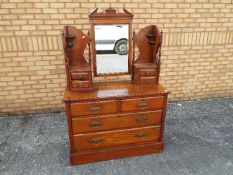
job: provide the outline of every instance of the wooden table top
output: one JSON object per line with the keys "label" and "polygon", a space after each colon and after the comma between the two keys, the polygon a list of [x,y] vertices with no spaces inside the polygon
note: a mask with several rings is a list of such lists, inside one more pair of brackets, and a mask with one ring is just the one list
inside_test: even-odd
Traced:
{"label": "wooden table top", "polygon": [[64,101],[88,100],[99,99],[111,98],[120,97],[124,97],[146,95],[156,95],[168,93],[168,91],[161,85],[137,85],[133,84],[129,81],[130,82],[118,83],[112,83],[114,82],[108,83],[94,83],[94,89],[90,91],[79,91],[81,92],[75,91],[68,91],[66,87],[66,89],[64,95]]}

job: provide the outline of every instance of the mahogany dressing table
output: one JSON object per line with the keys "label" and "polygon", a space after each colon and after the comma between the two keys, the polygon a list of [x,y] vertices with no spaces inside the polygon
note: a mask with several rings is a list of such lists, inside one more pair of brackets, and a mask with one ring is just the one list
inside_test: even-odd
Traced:
{"label": "mahogany dressing table", "polygon": [[[163,137],[168,95],[167,91],[159,82],[160,60],[161,54],[162,34],[155,25],[148,26],[141,30],[136,34],[132,32],[132,21],[133,15],[125,9],[121,12],[116,12],[116,10],[110,8],[103,12],[98,13],[97,9],[89,15],[91,26],[90,34],[86,35],[74,27],[70,26],[66,26],[62,35],[64,51],[67,80],[67,85],[64,95],[64,100],[66,108],[68,128],[70,144],[70,159],[71,165],[75,165],[105,160],[162,152],[164,146]],[[131,79],[122,81],[106,82],[96,82],[92,80],[97,77],[122,76],[120,75],[131,75]],[[83,56],[86,47],[88,50],[88,59]],[[110,72],[106,72],[105,66],[107,67],[111,66]],[[137,59],[135,53],[136,47],[139,52]],[[100,33],[105,33],[106,37]],[[119,67],[120,64],[125,68]],[[110,29],[109,33],[105,32]]]}

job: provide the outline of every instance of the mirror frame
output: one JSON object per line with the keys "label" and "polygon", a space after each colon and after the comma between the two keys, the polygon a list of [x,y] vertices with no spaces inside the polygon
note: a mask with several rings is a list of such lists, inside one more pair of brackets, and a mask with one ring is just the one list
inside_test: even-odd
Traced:
{"label": "mirror frame", "polygon": [[[133,14],[124,9],[123,8],[123,13],[119,12],[116,12],[116,10],[112,8],[109,8],[104,11],[106,12],[102,12],[98,13],[98,8],[97,8],[89,15],[90,25],[91,23],[91,28],[90,32],[92,48],[93,64],[94,76],[96,77],[103,76],[126,75],[131,74],[132,70],[132,24]],[[129,33],[128,38],[128,72],[104,73],[98,73],[97,75],[96,53],[95,38],[95,25],[110,25],[112,24],[127,24],[129,25],[128,30]]]}

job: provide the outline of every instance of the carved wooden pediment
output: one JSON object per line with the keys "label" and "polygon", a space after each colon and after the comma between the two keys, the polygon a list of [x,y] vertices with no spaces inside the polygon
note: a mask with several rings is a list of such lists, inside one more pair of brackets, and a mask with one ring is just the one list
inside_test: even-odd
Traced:
{"label": "carved wooden pediment", "polygon": [[109,18],[109,19],[114,18],[133,18],[134,15],[130,13],[130,12],[125,9],[123,9],[123,14],[122,12],[118,12],[114,9],[110,7],[110,8],[107,9],[103,12],[98,12],[98,8],[93,11],[89,16],[90,19],[94,19]]}

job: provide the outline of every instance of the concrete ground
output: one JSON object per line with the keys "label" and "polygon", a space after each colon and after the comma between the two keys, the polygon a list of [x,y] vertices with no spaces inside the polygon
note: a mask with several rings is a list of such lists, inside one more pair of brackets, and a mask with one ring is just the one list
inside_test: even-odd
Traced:
{"label": "concrete ground", "polygon": [[69,146],[66,124],[66,120],[65,113],[50,113],[27,116],[12,116],[0,118],[0,175],[27,175],[31,174],[42,175],[50,174],[61,175],[65,175],[69,174],[76,175],[233,175],[233,98],[226,99],[220,99],[174,103],[169,104],[165,132],[165,149],[163,153],[101,162],[71,167],[69,164]]}

